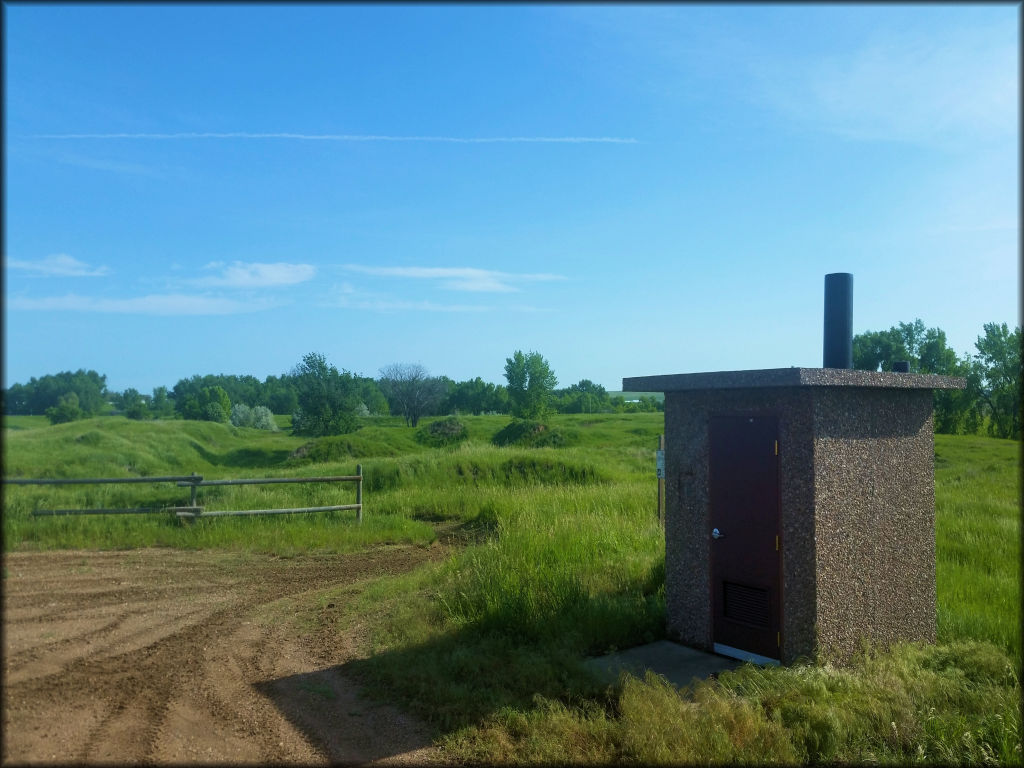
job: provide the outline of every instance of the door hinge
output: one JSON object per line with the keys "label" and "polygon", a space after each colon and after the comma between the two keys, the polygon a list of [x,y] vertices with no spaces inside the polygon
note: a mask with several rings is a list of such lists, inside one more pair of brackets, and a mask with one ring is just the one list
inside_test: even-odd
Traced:
{"label": "door hinge", "polygon": [[781,633],[777,631],[777,647],[781,647]]}
{"label": "door hinge", "polygon": [[779,537],[777,534],[775,537],[775,547],[776,551],[779,551],[780,547],[780,542]]}
{"label": "door hinge", "polygon": [[778,447],[778,440],[774,440],[774,455],[778,456],[779,452]]}

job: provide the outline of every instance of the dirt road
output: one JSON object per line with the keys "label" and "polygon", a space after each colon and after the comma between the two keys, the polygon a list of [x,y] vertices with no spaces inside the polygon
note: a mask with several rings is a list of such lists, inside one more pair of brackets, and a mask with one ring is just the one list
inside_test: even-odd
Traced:
{"label": "dirt road", "polygon": [[[357,684],[336,667],[358,655],[357,642],[308,620],[309,611],[339,611],[331,602],[318,606],[315,593],[371,577],[407,571],[444,554],[444,548],[385,547],[358,554],[277,559],[268,557],[152,549],[120,552],[15,553],[4,555],[4,610],[3,763],[301,763],[424,763],[437,759],[427,729],[400,711],[365,700]],[[295,626],[296,606],[304,606],[306,626]]]}

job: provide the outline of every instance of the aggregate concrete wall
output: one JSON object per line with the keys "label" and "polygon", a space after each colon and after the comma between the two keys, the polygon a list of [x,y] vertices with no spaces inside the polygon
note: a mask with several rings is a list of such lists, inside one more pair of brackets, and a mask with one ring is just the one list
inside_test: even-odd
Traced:
{"label": "aggregate concrete wall", "polygon": [[816,613],[813,473],[812,402],[808,392],[793,388],[680,391],[666,393],[666,609],[668,634],[679,642],[709,650],[713,647],[710,565],[709,449],[708,426],[711,413],[770,411],[778,416],[780,452],[780,505],[782,536],[782,659],[785,663],[813,652],[816,637],[814,630]]}
{"label": "aggregate concrete wall", "polygon": [[666,391],[666,602],[668,635],[684,644],[712,649],[708,423],[713,413],[766,411],[777,415],[779,428],[780,511],[782,535],[782,662],[821,654],[842,662],[858,649],[862,638],[881,646],[900,640],[934,641],[936,624],[932,389],[963,388],[962,378],[825,369],[796,368],[644,377],[623,380],[627,391]]}
{"label": "aggregate concrete wall", "polygon": [[931,391],[925,390],[818,389],[814,391],[814,459],[817,641],[821,651],[843,661],[858,649],[861,638],[883,647],[895,641],[935,641],[936,627],[934,500],[934,448]]}

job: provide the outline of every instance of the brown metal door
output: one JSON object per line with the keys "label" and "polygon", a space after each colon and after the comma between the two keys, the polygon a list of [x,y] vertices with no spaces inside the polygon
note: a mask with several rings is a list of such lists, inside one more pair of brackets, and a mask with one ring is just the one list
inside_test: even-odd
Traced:
{"label": "brown metal door", "polygon": [[716,651],[730,655],[752,654],[752,660],[780,659],[781,599],[781,561],[779,547],[779,525],[778,424],[774,414],[752,413],[712,416],[709,427],[710,453],[710,517],[713,636]]}

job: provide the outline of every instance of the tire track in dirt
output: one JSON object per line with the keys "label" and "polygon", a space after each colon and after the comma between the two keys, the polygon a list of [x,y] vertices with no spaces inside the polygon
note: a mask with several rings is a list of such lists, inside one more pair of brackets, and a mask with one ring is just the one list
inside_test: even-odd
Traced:
{"label": "tire track in dirt", "polygon": [[423,762],[435,757],[426,728],[397,710],[361,699],[359,688],[333,668],[352,658],[352,645],[344,638],[299,632],[287,621],[267,619],[267,608],[276,602],[382,575],[407,571],[444,556],[446,548],[385,547],[357,554],[280,559],[219,553],[142,550],[124,553],[12,553],[5,555],[4,620],[3,763],[42,763],[358,763],[378,760]]}

